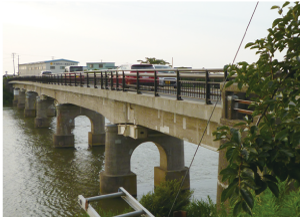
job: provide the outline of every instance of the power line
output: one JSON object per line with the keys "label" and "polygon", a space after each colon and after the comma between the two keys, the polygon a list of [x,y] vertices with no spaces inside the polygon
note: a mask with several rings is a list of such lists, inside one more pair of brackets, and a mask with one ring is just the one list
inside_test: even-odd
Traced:
{"label": "power line", "polygon": [[[216,106],[219,101],[220,97],[218,96],[215,104],[210,116],[208,120],[205,128],[201,138],[198,145],[191,162],[189,167],[185,174],[185,175],[181,183],[179,190],[177,194],[170,210],[168,216],[169,217],[171,213],[177,199],[187,175],[192,165],[198,150],[200,146],[205,133],[210,122],[213,114],[215,110]],[[234,63],[241,46],[247,32],[249,26],[252,20],[254,14],[258,5],[259,1],[258,1],[256,5],[254,10],[247,27],[238,49],[234,58],[232,64]],[[221,92],[222,92],[225,86],[225,84],[228,76],[228,74],[224,80],[224,84],[222,87]]]}

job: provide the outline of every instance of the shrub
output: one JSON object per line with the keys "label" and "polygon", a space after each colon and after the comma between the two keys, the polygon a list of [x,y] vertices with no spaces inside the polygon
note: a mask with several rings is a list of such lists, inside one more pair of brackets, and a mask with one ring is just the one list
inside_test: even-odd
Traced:
{"label": "shrub", "polygon": [[[174,201],[178,192],[179,191],[181,182],[176,180],[171,180],[173,181],[167,181],[162,183],[158,186],[156,187],[154,191],[150,192],[149,192],[141,198],[140,203],[147,209],[155,216],[157,217],[161,217],[168,216]],[[188,206],[190,202],[190,199],[193,193],[193,191],[187,190],[183,190],[185,191],[180,191],[180,192],[172,210],[172,212],[175,211],[184,210],[186,206]]]}

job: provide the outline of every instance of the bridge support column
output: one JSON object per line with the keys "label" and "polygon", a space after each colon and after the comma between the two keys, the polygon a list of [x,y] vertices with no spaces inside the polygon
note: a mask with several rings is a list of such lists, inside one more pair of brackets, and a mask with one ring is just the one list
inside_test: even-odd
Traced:
{"label": "bridge support column", "polygon": [[15,88],[13,92],[14,96],[13,102],[13,106],[15,106],[15,108],[18,104],[19,90],[19,88]]}
{"label": "bridge support column", "polygon": [[50,120],[48,119],[47,112],[48,108],[52,103],[53,105],[53,99],[50,99],[46,97],[37,97],[36,100],[36,110],[35,127],[38,128],[46,128],[50,126]]}
{"label": "bridge support column", "polygon": [[26,92],[25,107],[24,112],[24,116],[27,117],[35,117],[36,115],[36,101],[37,93],[31,92]]}
{"label": "bridge support column", "polygon": [[[144,131],[143,132],[140,137],[134,139],[130,137],[125,137],[127,129],[123,131],[121,126],[119,133],[117,125],[110,125],[106,127],[105,165],[105,170],[100,173],[100,190],[101,194],[109,194],[117,191],[119,187],[124,187],[131,195],[137,195],[136,176],[130,169],[130,159],[134,149],[142,143],[151,141],[155,143],[160,153],[160,166],[154,168],[154,186],[158,186],[162,182],[176,179],[181,180],[186,176],[182,190],[190,189],[190,181],[188,168],[184,166],[184,150],[183,141],[177,138],[155,131],[148,130],[145,128],[139,128],[138,126],[130,125],[136,130]],[[132,129],[128,130],[132,132]]]}
{"label": "bridge support column", "polygon": [[55,133],[53,137],[54,147],[57,148],[74,148],[74,136],[71,132],[74,127],[73,125],[74,121],[74,110],[75,106],[71,105],[67,105],[61,104],[62,105],[57,105],[57,122],[56,135]]}
{"label": "bridge support column", "polygon": [[106,128],[106,135],[105,158],[105,171],[100,173],[100,190],[101,194],[107,194],[117,192],[119,187],[123,187],[132,195],[137,196],[137,186],[136,175],[130,169],[130,158],[134,148],[138,145],[135,139],[125,137],[122,135],[118,135],[118,129],[117,125],[107,125]]}
{"label": "bridge support column", "polygon": [[157,145],[160,153],[160,166],[154,168],[154,187],[158,186],[161,182],[168,181],[175,179],[181,181],[184,177],[185,179],[181,190],[186,190],[190,189],[190,179],[189,172],[188,168],[184,166],[184,147],[183,140],[164,134],[159,137],[153,140]]}
{"label": "bridge support column", "polygon": [[92,111],[89,112],[92,113],[88,116],[93,119],[92,124],[91,132],[88,133],[88,143],[90,147],[97,146],[104,146],[105,144],[105,117],[102,115],[96,112]]}
{"label": "bridge support column", "polygon": [[20,109],[20,110],[25,108],[25,90],[20,90],[19,93],[18,99],[17,108]]}
{"label": "bridge support column", "polygon": [[50,117],[55,117],[56,115],[56,109],[54,105],[54,103],[53,103],[48,107],[47,112],[47,116]]}

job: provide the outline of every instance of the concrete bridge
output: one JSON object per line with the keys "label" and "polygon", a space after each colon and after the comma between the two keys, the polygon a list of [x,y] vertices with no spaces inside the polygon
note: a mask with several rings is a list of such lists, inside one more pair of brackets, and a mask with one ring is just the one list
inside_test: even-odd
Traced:
{"label": "concrete bridge", "polygon": [[[35,117],[36,127],[49,127],[48,117],[52,110],[54,104],[56,108],[57,126],[53,141],[55,148],[67,148],[74,147],[74,136],[72,132],[74,125],[74,119],[79,115],[86,115],[91,120],[91,131],[88,135],[88,143],[92,147],[105,145],[105,171],[100,173],[100,192],[105,194],[115,192],[120,185],[133,195],[136,195],[136,175],[130,170],[130,158],[135,148],[143,142],[150,141],[156,145],[160,154],[160,165],[155,167],[154,182],[155,187],[163,181],[174,179],[180,179],[188,173],[182,189],[189,189],[189,174],[184,163],[184,150],[183,141],[198,144],[203,133],[210,115],[213,109],[213,105],[209,105],[203,100],[180,100],[166,96],[155,97],[148,93],[139,94],[127,91],[116,91],[85,86],[71,86],[60,83],[44,83],[23,80],[9,82],[14,85],[14,105],[20,109],[24,109],[24,115]],[[222,112],[222,105],[218,104],[203,138],[201,146],[216,151],[220,143],[213,141],[212,133],[220,123]],[[104,118],[106,118],[112,123],[105,127]]]}

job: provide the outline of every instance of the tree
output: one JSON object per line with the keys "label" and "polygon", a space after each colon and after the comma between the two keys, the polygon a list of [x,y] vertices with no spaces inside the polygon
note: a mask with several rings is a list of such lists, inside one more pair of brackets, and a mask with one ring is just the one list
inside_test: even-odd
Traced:
{"label": "tree", "polygon": [[[299,24],[300,6],[297,1],[283,16],[283,11],[290,2],[285,2],[282,7],[274,6],[270,9],[278,9],[278,13],[283,17],[274,20],[266,38],[259,39],[246,45],[245,48],[256,49],[259,56],[258,62],[250,64],[243,62],[226,66],[225,70],[229,71],[229,76],[237,75],[235,79],[227,83],[225,88],[236,82],[240,90],[243,86],[247,87],[246,96],[251,97],[253,111],[252,117],[245,116],[245,120],[231,128],[227,126],[219,127],[214,133],[216,140],[224,140],[219,150],[226,149],[226,158],[228,162],[228,166],[220,172],[223,181],[228,181],[229,185],[222,193],[221,198],[222,203],[228,199],[235,204],[233,212],[236,216],[242,210],[250,214],[254,204],[253,195],[258,195],[268,188],[277,198],[279,194],[278,181],[295,181],[299,186],[300,180],[300,31]],[[279,53],[286,54],[281,62],[275,56]]]}
{"label": "tree", "polygon": [[170,63],[165,61],[166,60],[161,59],[157,59],[153,57],[153,58],[146,57],[146,60],[145,61],[141,60],[136,60],[141,63],[154,64],[166,65]]}

